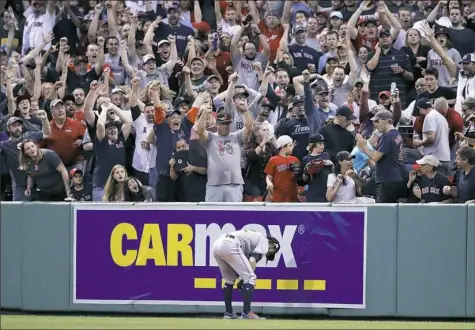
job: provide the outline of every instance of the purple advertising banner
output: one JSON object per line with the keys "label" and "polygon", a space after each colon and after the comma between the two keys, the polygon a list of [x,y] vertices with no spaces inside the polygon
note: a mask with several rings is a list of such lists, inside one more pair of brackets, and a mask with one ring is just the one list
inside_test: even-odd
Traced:
{"label": "purple advertising banner", "polygon": [[148,204],[136,205],[99,205],[75,204],[74,215],[73,303],[204,305],[223,305],[222,278],[211,251],[211,246],[220,235],[244,228],[270,233],[280,241],[281,249],[273,262],[266,262],[265,258],[259,262],[256,271],[257,280],[253,306],[344,308],[365,308],[366,216],[366,207],[305,207],[287,208],[258,205],[251,207],[195,205],[174,207]]}

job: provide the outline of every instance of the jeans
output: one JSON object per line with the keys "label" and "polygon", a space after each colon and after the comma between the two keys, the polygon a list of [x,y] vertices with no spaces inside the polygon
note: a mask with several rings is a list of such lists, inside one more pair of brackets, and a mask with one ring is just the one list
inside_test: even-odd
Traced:
{"label": "jeans", "polygon": [[24,201],[29,201],[32,199],[28,196],[25,196],[24,191],[25,193],[26,187],[13,187],[13,201],[17,202]]}

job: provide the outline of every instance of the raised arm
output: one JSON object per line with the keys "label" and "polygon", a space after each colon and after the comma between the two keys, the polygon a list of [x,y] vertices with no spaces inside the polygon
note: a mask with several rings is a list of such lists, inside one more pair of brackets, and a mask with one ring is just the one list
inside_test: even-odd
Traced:
{"label": "raised arm", "polygon": [[100,3],[94,7],[94,15],[89,27],[88,32],[88,39],[89,43],[96,43],[97,37],[97,30],[98,30],[100,14],[102,13],[103,9],[103,5]]}
{"label": "raised arm", "polygon": [[103,140],[105,136],[105,127],[107,112],[109,109],[108,104],[102,104],[101,107],[101,111],[97,122],[96,137],[99,141]]}
{"label": "raised arm", "polygon": [[99,48],[97,59],[97,61],[95,65],[95,70],[97,75],[99,76],[102,74],[102,70],[104,65],[105,58],[104,57],[104,47],[105,39],[101,36],[97,38],[97,44]]}
{"label": "raised arm", "polygon": [[284,30],[283,36],[282,37],[279,43],[279,49],[280,47],[281,51],[285,51],[287,52],[289,51],[288,46],[288,40],[289,36],[290,26],[289,24],[283,24]]}
{"label": "raised arm", "polygon": [[200,4],[199,0],[194,0],[193,14],[195,19],[195,23],[201,23],[202,21],[202,13]]}
{"label": "raised arm", "polygon": [[121,40],[120,45],[120,54],[123,68],[124,68],[128,77],[133,77],[133,73],[134,69],[130,64],[128,58],[127,51],[128,53],[127,48],[128,48],[127,43],[125,40]]}
{"label": "raised arm", "polygon": [[157,16],[155,20],[156,21],[153,21],[146,33],[143,40],[144,48],[146,52],[146,54],[154,54],[153,51],[152,47],[154,36],[154,32],[155,30],[159,25],[162,21],[162,17],[161,16]]}
{"label": "raised arm", "polygon": [[[233,57],[234,56],[239,56],[240,54],[239,48],[238,45],[240,39],[244,31],[244,27],[241,26],[236,32],[236,33],[232,39],[230,47],[230,51]],[[248,27],[249,25],[245,26]]]}
{"label": "raised arm", "polygon": [[117,1],[108,0],[105,2],[107,13],[107,18],[109,33],[110,36],[116,37],[119,35],[117,26],[116,17],[116,7]]}
{"label": "raised arm", "polygon": [[370,71],[374,71],[376,68],[379,62],[379,59],[381,55],[381,48],[378,43],[375,47],[375,50],[372,58],[367,62],[366,66],[369,72]]}
{"label": "raised arm", "polygon": [[402,27],[399,21],[396,17],[396,16],[391,13],[386,4],[384,1],[379,1],[377,5],[378,7],[378,13],[384,17],[388,20],[391,26],[390,32],[393,39],[394,41],[397,38],[400,32]]}
{"label": "raised arm", "polygon": [[165,64],[166,67],[169,72],[173,72],[175,66],[178,60],[178,54],[176,42],[176,37],[173,35],[169,35],[167,39],[170,43],[170,54],[169,59]]}
{"label": "raised arm", "polygon": [[35,62],[34,79],[33,99],[38,100],[40,99],[41,95],[41,86],[42,66],[42,62],[43,64],[42,57],[39,55],[35,57]]}
{"label": "raised arm", "polygon": [[93,108],[97,98],[97,92],[99,85],[97,81],[92,81],[94,82],[91,82],[89,91],[85,99],[84,106],[84,113],[85,119],[88,125],[92,127],[94,127],[95,121],[95,116],[96,116],[93,110]]}
{"label": "raised arm", "polygon": [[125,115],[124,111],[118,108],[115,104],[111,103],[109,103],[109,109],[112,109],[122,122],[122,127],[121,129],[125,139],[126,139],[126,141],[129,136],[131,130],[132,122],[130,116]]}
{"label": "raised arm", "polygon": [[347,38],[349,35],[351,39],[354,40],[357,38],[358,34],[358,30],[357,26],[356,26],[359,19],[363,12],[371,9],[375,6],[374,5],[372,0],[364,0],[350,18],[347,23]]}
{"label": "raised arm", "polygon": [[1,75],[4,75],[6,79],[6,92],[7,100],[8,112],[10,116],[13,116],[16,110],[16,105],[14,97],[12,85],[11,81],[15,75],[16,69],[14,66],[10,65],[7,67],[2,67],[3,74]]}
{"label": "raised arm", "polygon": [[201,142],[204,143],[208,141],[209,132],[206,129],[206,117],[212,113],[212,106],[207,104],[203,104],[200,110],[202,113],[198,120],[196,124],[196,131],[198,135]]}
{"label": "raised arm", "polygon": [[54,36],[53,32],[49,32],[46,36],[43,37],[43,42],[27,54],[21,61],[21,63],[23,63],[27,64],[37,56],[44,48],[47,45],[53,40]]}

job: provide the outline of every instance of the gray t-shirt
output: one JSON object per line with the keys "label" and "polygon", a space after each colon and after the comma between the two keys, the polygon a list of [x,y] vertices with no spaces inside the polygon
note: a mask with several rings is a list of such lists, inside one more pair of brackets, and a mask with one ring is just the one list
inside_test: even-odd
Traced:
{"label": "gray t-shirt", "polygon": [[436,157],[439,161],[450,161],[449,132],[449,128],[447,120],[436,110],[431,110],[424,120],[422,132],[423,132],[423,139],[425,139],[427,135],[427,132],[432,131],[436,132],[436,137],[435,142],[431,145],[424,145],[424,155],[432,155]]}
{"label": "gray t-shirt", "polygon": [[342,105],[346,102],[347,102],[347,97],[351,90],[351,85],[347,82],[342,84],[342,86],[338,87],[334,87],[330,89],[331,96],[330,97],[331,102],[337,106],[338,107]]}
{"label": "gray t-shirt", "polygon": [[115,84],[118,85],[122,85],[125,83],[126,75],[125,69],[120,65],[120,55],[112,56],[108,53],[104,55],[104,63],[110,65],[112,74],[114,75]]}
{"label": "gray t-shirt", "polygon": [[266,66],[268,61],[267,57],[260,53],[259,52],[253,60],[249,60],[240,54],[232,56],[232,61],[234,69],[236,70],[239,76],[238,84],[245,85],[255,90],[258,90],[260,86],[259,80],[257,74],[252,65],[255,62],[260,62],[263,70]]}
{"label": "gray t-shirt", "polygon": [[5,160],[5,164],[12,177],[12,182],[14,187],[27,187],[27,176],[25,172],[19,170],[19,159],[20,151],[19,146],[25,139],[30,139],[36,142],[41,142],[43,139],[43,132],[28,132],[18,139],[11,139],[4,141],[0,142],[0,156]]}
{"label": "gray t-shirt", "polygon": [[216,133],[208,132],[208,140],[203,144],[207,152],[208,158],[207,178],[208,177],[207,185],[214,186],[232,184],[242,185],[244,183],[241,170],[241,147],[244,143],[243,130],[231,133],[227,136],[221,136]]}
{"label": "gray t-shirt", "polygon": [[242,250],[246,258],[249,259],[252,254],[260,254],[264,256],[268,253],[268,239],[261,233],[253,230],[245,229],[242,230],[235,231],[228,234],[233,236],[240,241]]}
{"label": "gray t-shirt", "polygon": [[62,177],[60,172],[58,172],[56,168],[62,163],[58,155],[52,150],[44,149],[44,153],[42,158],[37,165],[33,162],[28,164],[27,175],[33,177],[35,184],[36,190],[46,191],[51,193],[55,193],[60,192],[64,189],[64,185]]}
{"label": "gray t-shirt", "polygon": [[[452,78],[447,68],[438,54],[432,49],[428,53],[428,61],[427,67],[433,67],[437,69],[439,74],[438,82],[439,86],[454,88],[457,88],[457,84],[450,84],[449,82]],[[447,51],[447,55],[458,65],[461,61],[461,55],[455,48],[451,48]]]}
{"label": "gray t-shirt", "polygon": [[163,65],[157,68],[154,75],[147,75],[145,71],[143,70],[138,71],[137,76],[140,80],[140,88],[146,88],[146,85],[150,82],[156,80],[160,81],[165,86],[169,87],[168,79],[170,78],[172,72],[168,70],[165,64],[163,64]]}

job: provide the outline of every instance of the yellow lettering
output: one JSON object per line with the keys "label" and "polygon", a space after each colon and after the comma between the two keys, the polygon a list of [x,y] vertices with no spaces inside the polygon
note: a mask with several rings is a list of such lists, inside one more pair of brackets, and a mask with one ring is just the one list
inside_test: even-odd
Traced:
{"label": "yellow lettering", "polygon": [[168,233],[167,238],[167,266],[178,266],[178,253],[181,253],[182,266],[193,266],[193,253],[192,248],[190,245],[193,238],[193,230],[191,226],[184,224],[170,224],[167,229]]}
{"label": "yellow lettering", "polygon": [[111,235],[110,242],[110,250],[111,256],[115,264],[122,267],[126,267],[131,266],[134,262],[136,258],[137,254],[137,250],[127,250],[124,255],[122,242],[125,235],[127,240],[137,240],[137,232],[135,228],[132,224],[128,223],[121,223],[114,228]]}
{"label": "yellow lettering", "polygon": [[146,266],[148,259],[153,259],[156,266],[166,266],[165,256],[161,234],[159,224],[145,224],[143,228],[143,232],[141,237],[139,250],[136,262],[136,266]]}

